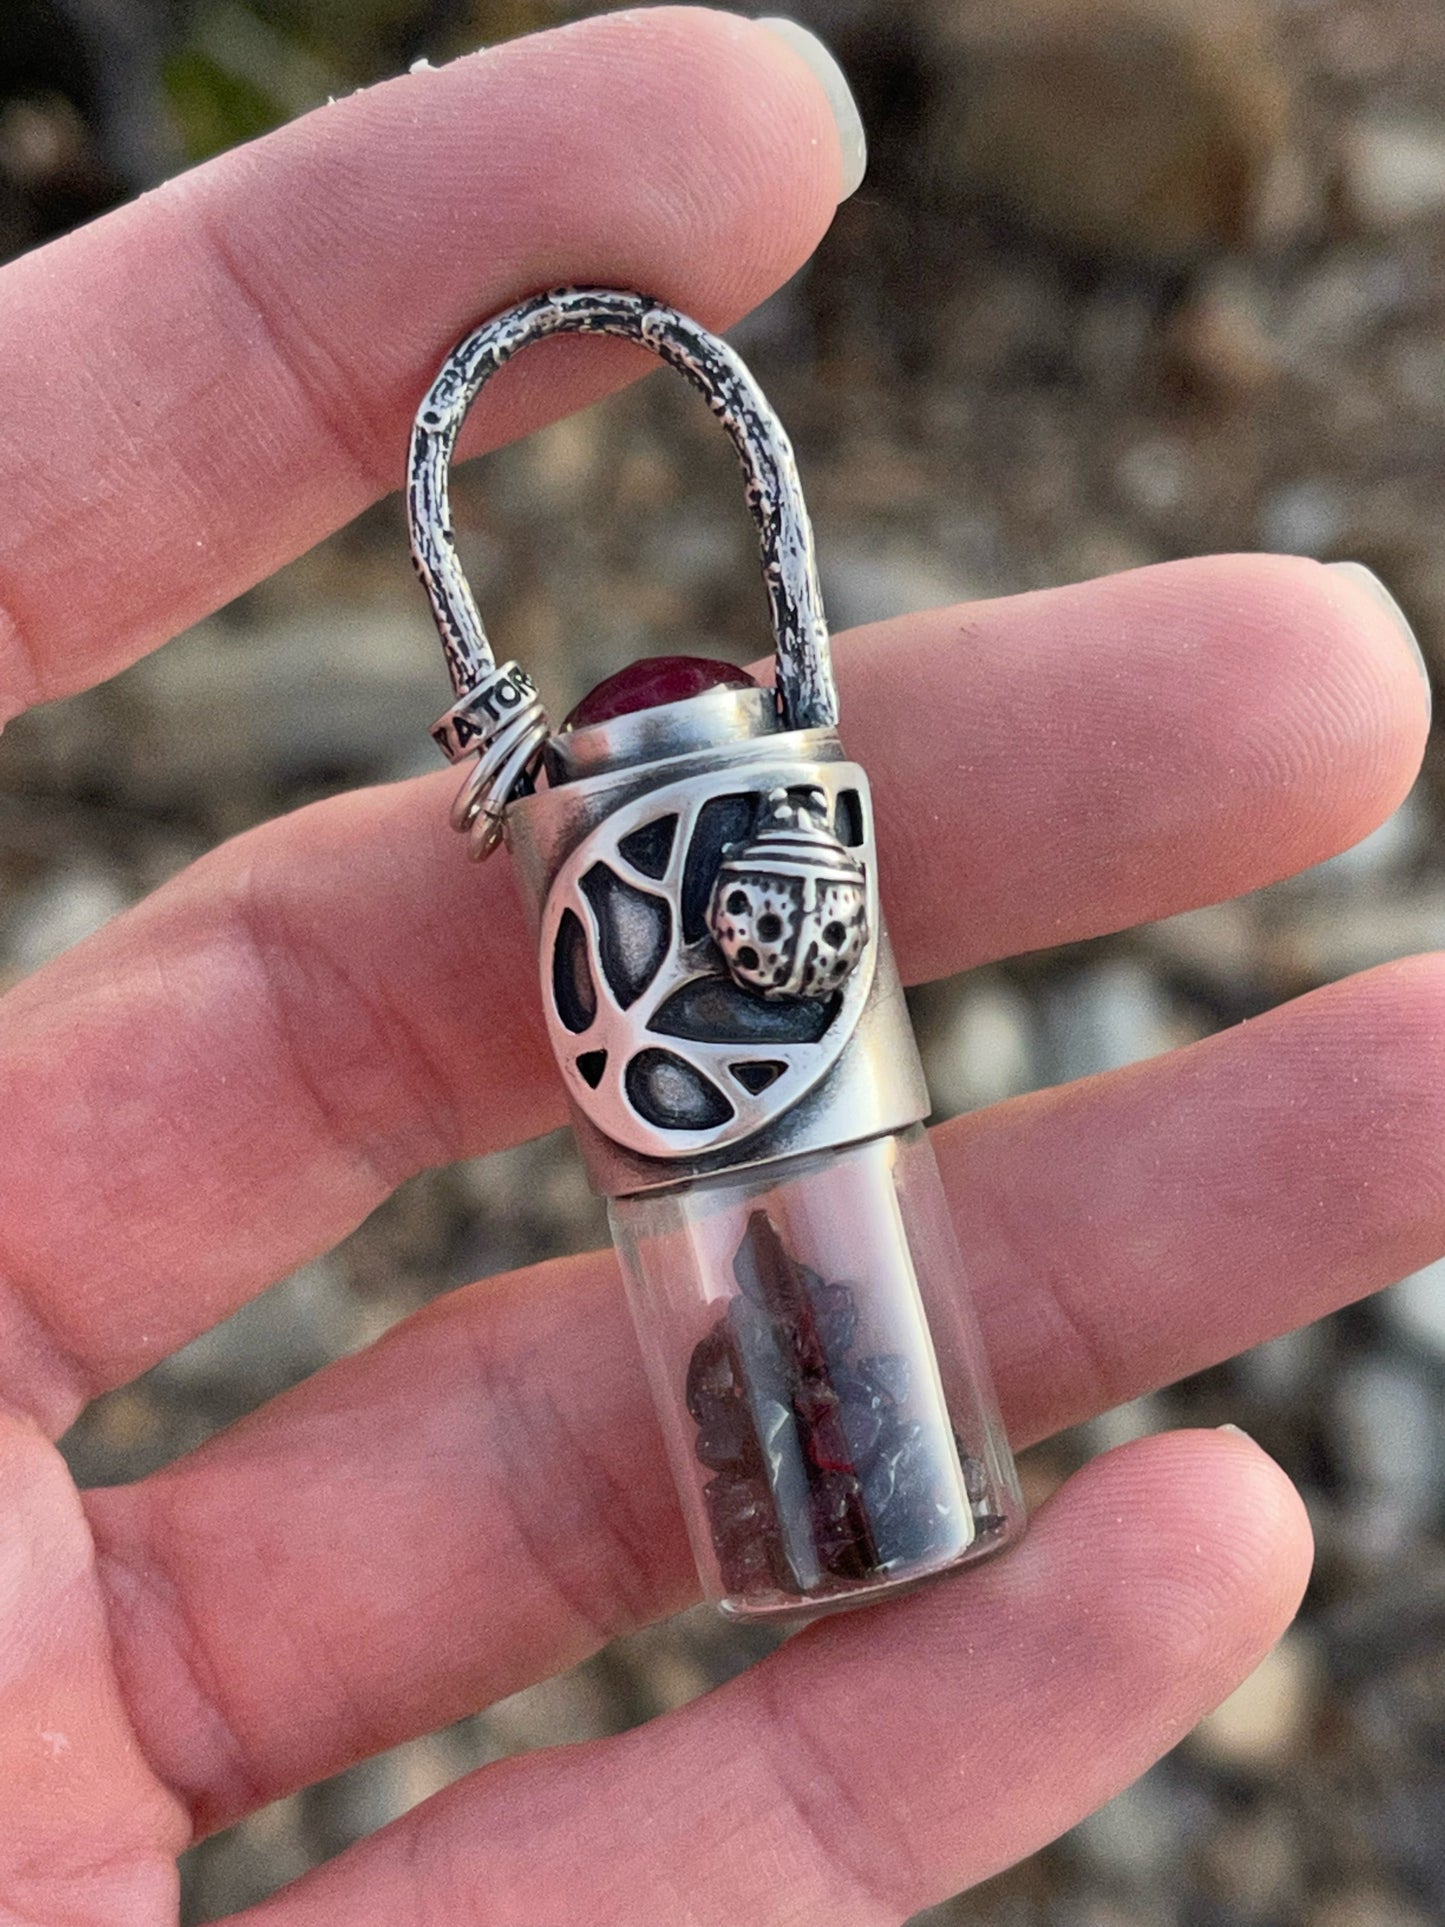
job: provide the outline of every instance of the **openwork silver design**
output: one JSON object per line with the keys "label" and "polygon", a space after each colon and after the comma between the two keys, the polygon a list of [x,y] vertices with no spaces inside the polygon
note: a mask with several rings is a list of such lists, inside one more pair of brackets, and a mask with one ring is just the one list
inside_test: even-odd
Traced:
{"label": "openwork silver design", "polygon": [[[777,651],[776,696],[785,729],[824,727],[837,723],[838,707],[808,516],[789,439],[744,365],[727,344],[675,310],[634,292],[596,289],[560,289],[527,300],[480,326],[452,350],[423,401],[411,437],[407,499],[413,559],[433,609],[458,704],[436,728],[443,732],[460,711],[475,721],[474,706],[499,676],[486,630],[457,557],[449,503],[448,472],[464,417],[490,377],[523,347],[558,333],[600,334],[634,340],[679,370],[697,387],[732,440],[744,470],[747,498],[757,529]],[[546,717],[532,690],[529,703],[515,715],[494,720],[463,753],[478,752],[480,758],[452,814],[457,827],[470,828],[473,855],[484,856],[499,841],[506,803],[531,787],[547,740]],[[446,754],[453,755],[456,728],[437,736]]]}
{"label": "openwork silver design", "polygon": [[[636,1154],[661,1159],[698,1156],[744,1142],[803,1099],[833,1068],[853,1035],[872,988],[877,946],[865,934],[878,928],[872,821],[866,778],[858,766],[841,761],[793,766],[760,756],[756,765],[651,789],[608,814],[570,853],[553,878],[541,921],[542,994],[550,1038],[573,1100],[599,1131]],[[755,848],[780,822],[785,807],[818,824],[829,860],[860,919],[850,926],[851,967],[835,975],[787,963],[788,979],[763,995],[729,971],[709,921],[718,895],[740,886],[727,853]],[[816,906],[797,925],[807,949]],[[783,877],[802,892],[806,878]]]}

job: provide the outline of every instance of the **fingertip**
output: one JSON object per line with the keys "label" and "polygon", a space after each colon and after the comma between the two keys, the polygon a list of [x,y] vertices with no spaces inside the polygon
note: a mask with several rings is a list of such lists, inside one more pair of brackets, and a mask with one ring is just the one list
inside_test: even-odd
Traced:
{"label": "fingertip", "polygon": [[[1323,563],[1305,557],[1271,555],[1248,558],[1255,580],[1265,585],[1261,611],[1274,617],[1286,637],[1297,638],[1302,668],[1314,670],[1320,692],[1340,700],[1344,722],[1374,722],[1381,753],[1380,773],[1388,796],[1398,803],[1419,769],[1431,718],[1431,691],[1423,655],[1405,611],[1374,572],[1355,562]],[[1238,567],[1246,558],[1218,558]]]}
{"label": "fingertip", "polygon": [[1206,1463],[1228,1473],[1236,1492],[1231,1502],[1241,1522],[1241,1542],[1247,1564],[1252,1557],[1255,1570],[1273,1583],[1260,1595],[1268,1610],[1265,1625],[1276,1624],[1275,1638],[1295,1616],[1309,1580],[1314,1558],[1313,1531],[1302,1495],[1282,1465],[1238,1425],[1227,1424],[1200,1436],[1206,1448]]}
{"label": "fingertip", "polygon": [[[798,268],[822,237],[843,194],[846,81],[824,82],[821,70],[829,58],[821,43],[801,29],[792,34],[725,10],[691,6],[662,6],[599,16],[507,45],[569,83],[578,111],[566,143],[569,163],[563,202],[586,216],[585,198],[578,204],[573,170],[580,150],[614,149],[614,163],[644,176],[646,190],[634,198],[643,223],[633,247],[639,259],[656,258],[634,276],[636,284],[682,305],[710,326],[728,326]],[[572,253],[587,253],[587,230],[563,215],[558,224]]]}
{"label": "fingertip", "polygon": [[1068,1521],[1062,1554],[1076,1559],[1085,1543],[1110,1548],[1109,1629],[1128,1670],[1148,1663],[1163,1695],[1170,1679],[1181,1683],[1177,1703],[1181,1731],[1225,1697],[1276,1642],[1297,1612],[1312,1566],[1313,1540],[1303,1500],[1283,1469],[1251,1439],[1237,1431],[1184,1430],[1139,1440],[1103,1455],[1077,1474],[1045,1510],[1062,1507]]}
{"label": "fingertip", "polygon": [[1227,742],[1237,767],[1290,803],[1289,822],[1262,824],[1278,842],[1277,876],[1327,858],[1357,843],[1396,810],[1416,780],[1428,735],[1431,705],[1417,646],[1394,600],[1365,570],[1342,569],[1300,556],[1249,553],[1204,556],[1158,565],[1118,579],[1121,587],[1135,581],[1142,610],[1173,608],[1184,632],[1200,626],[1200,602],[1212,609],[1215,633],[1206,670],[1210,707],[1196,718],[1202,735]]}
{"label": "fingertip", "polygon": [[1427,723],[1432,709],[1433,695],[1428,665],[1410,619],[1393,593],[1379,575],[1364,564],[1350,560],[1339,560],[1324,565],[1332,572],[1369,599],[1373,611],[1383,610],[1389,618],[1396,638],[1403,646],[1423,685]]}
{"label": "fingertip", "polygon": [[861,115],[844,71],[826,44],[815,34],[794,20],[780,16],[765,16],[755,23],[781,39],[791,52],[803,61],[826,99],[838,138],[840,170],[839,201],[848,199],[860,187],[867,168],[867,142]]}

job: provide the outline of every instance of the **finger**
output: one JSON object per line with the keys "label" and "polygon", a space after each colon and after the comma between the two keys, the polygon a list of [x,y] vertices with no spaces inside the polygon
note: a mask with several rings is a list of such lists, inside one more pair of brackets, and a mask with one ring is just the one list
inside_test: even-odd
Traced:
{"label": "finger", "polygon": [[116,1688],[102,1601],[79,1499],[58,1452],[27,1423],[0,1409],[0,1788],[4,1789],[4,1828],[0,1832],[0,1916],[9,1921],[88,1923],[161,1920],[175,1909],[175,1857],[190,1835],[183,1812],[143,1760]]}
{"label": "finger", "polygon": [[[150,1480],[86,1496],[113,1610],[117,1660],[147,1752],[205,1827],[511,1692],[696,1597],[692,1566],[614,1264],[594,1253],[454,1293]],[[1011,1436],[1019,1444],[1213,1362],[1391,1281],[1445,1252],[1445,958],[1383,967],[1187,1051],[947,1125],[934,1134]]]}
{"label": "finger", "polygon": [[464,1780],[237,1921],[237,1927],[318,1927],[342,1917],[356,1926],[417,1927],[425,1920],[586,1920],[589,1927],[661,1927],[685,1915],[691,1927],[728,1927],[739,1920],[889,1927],[1033,1852],[1107,1800],[1174,1744],[1257,1664],[1290,1621],[1308,1576],[1311,1543],[1302,1505],[1280,1471],[1244,1439],[1195,1433],[1144,1441],[1089,1466],[1040,1515],[1029,1538],[1007,1559],[888,1607],[815,1626],[726,1687],[626,1737],[511,1760]]}
{"label": "finger", "polygon": [[[10,997],[3,1007],[0,1094],[10,1125],[0,1155],[0,1389],[63,1423],[91,1391],[133,1375],[350,1228],[411,1171],[545,1130],[562,1118],[561,1092],[540,1025],[534,956],[504,863],[471,874],[444,820],[450,777],[335,800],[242,838]],[[1400,799],[1418,762],[1425,724],[1424,689],[1410,654],[1373,597],[1310,562],[1235,558],[1175,564],[1115,580],[911,619],[845,639],[840,651],[851,744],[876,777],[890,912],[904,970],[911,978],[1048,940],[1078,937],[1244,889],[1354,842]],[[79,1272],[53,1238],[61,1221],[90,1261]]]}
{"label": "finger", "polygon": [[[0,601],[0,719],[110,674],[270,572],[400,482],[408,423],[439,356],[465,328],[522,294],[567,278],[641,287],[727,326],[801,265],[829,222],[843,177],[839,136],[823,90],[794,49],[765,27],[705,9],[663,8],[594,19],[358,93],[188,175],[6,269],[0,280],[0,357],[8,373],[0,444]],[[650,364],[636,349],[575,341],[524,359],[482,401],[471,446],[494,443],[574,408]]]}

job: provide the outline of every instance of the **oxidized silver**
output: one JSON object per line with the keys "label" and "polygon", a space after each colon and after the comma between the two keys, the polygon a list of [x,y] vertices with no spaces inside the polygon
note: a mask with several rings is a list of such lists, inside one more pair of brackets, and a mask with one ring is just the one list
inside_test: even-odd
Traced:
{"label": "oxidized silver", "polygon": [[[929,1099],[879,908],[871,805],[865,772],[846,760],[836,733],[837,705],[808,519],[789,442],[747,371],[728,346],[676,312],[632,293],[563,289],[525,302],[474,331],[450,356],[421,406],[412,438],[408,505],[414,558],[438,623],[457,699],[432,731],[450,761],[476,756],[451,813],[481,856],[506,834],[538,930],[543,1010],[594,1184],[618,1196],[897,1131],[925,1116]],[[744,469],[776,638],[776,690],[726,688],[553,735],[532,682],[514,662],[498,667],[457,557],[449,519],[447,472],[462,420],[487,378],[524,344],[564,331],[617,335],[643,343],[699,386],[733,441]]]}
{"label": "oxidized silver", "polygon": [[864,956],[869,930],[869,877],[862,860],[843,839],[863,838],[859,820],[866,807],[861,782],[851,807],[833,808],[825,788],[778,787],[768,795],[760,822],[749,839],[725,847],[707,916],[708,929],[735,984],[772,1001],[827,998],[844,986]]}
{"label": "oxidized silver", "polygon": [[829,815],[844,809],[858,828],[855,867],[875,919],[871,824],[865,775],[855,764],[750,759],[744,778],[732,774],[722,785],[695,777],[657,787],[610,810],[570,851],[549,882],[540,930],[542,991],[549,1036],[573,1101],[606,1136],[629,1150],[654,1158],[700,1157],[750,1139],[813,1089],[837,1062],[866,1005],[876,953],[869,946],[835,999],[817,993],[770,999],[735,981],[709,928],[709,913],[730,828],[745,837],[772,792],[806,790],[823,798]]}
{"label": "oxidized silver", "polygon": [[[898,1131],[926,1116],[929,1102],[903,993],[878,907],[874,840],[867,781],[830,729],[779,733],[774,724],[747,735],[640,761],[625,753],[640,717],[624,716],[586,731],[595,774],[578,776],[517,800],[508,811],[507,842],[538,933],[542,1005],[573,1113],[576,1134],[595,1188],[609,1195],[626,1195]],[[821,787],[865,874],[869,940],[844,986],[829,999],[771,999],[734,985],[716,943],[694,933],[710,907],[726,841],[749,841],[748,815],[765,822],[770,794],[779,787],[801,794]],[[669,1117],[667,1084],[644,1095],[645,1116],[626,1085],[630,1059],[651,1050],[675,1056],[715,1086],[734,1112],[729,1118],[694,1109],[699,1087],[686,1079]],[[612,984],[595,985],[597,1012],[568,1000],[568,972],[580,954],[594,971],[609,929],[617,955]],[[699,853],[695,887],[686,890],[691,841],[707,811],[741,800],[737,834],[710,838],[711,859]],[[648,711],[651,745],[671,725],[685,743],[695,710],[714,701],[710,695]],[[659,919],[644,909],[629,919],[633,890],[662,896],[669,920],[659,940]],[[632,853],[662,871],[652,878],[622,851],[629,839],[676,814],[677,828],[628,844]],[[580,881],[600,862],[612,873],[583,892]],[[749,1091],[749,1077],[775,1063],[784,1069]],[[782,1010],[803,1020],[790,1032],[774,1015]],[[634,1091],[655,1065],[648,1060],[634,1074]],[[569,911],[580,929],[561,936]],[[609,1051],[601,1067],[588,1052]]]}
{"label": "oxidized silver", "polygon": [[515,723],[537,700],[537,689],[529,676],[514,662],[507,662],[484,676],[453,704],[431,728],[432,738],[450,762],[458,762],[488,746],[502,730]]}
{"label": "oxidized silver", "polygon": [[[676,368],[698,388],[732,440],[745,474],[748,504],[759,532],[764,577],[777,645],[777,701],[786,728],[812,728],[836,723],[838,711],[811,529],[789,440],[745,366],[728,345],[677,311],[643,296],[613,289],[559,289],[524,302],[480,326],[453,349],[421,404],[411,438],[407,500],[413,560],[431,604],[460,708],[496,676],[492,647],[456,553],[449,498],[449,469],[463,420],[487,381],[522,347],[559,333],[601,334],[634,340]],[[484,857],[498,843],[505,805],[531,785],[546,743],[546,718],[538,705],[523,730],[515,722],[496,725],[507,733],[505,750],[486,734],[477,745],[482,755],[452,815],[457,828],[472,828],[472,854]]]}

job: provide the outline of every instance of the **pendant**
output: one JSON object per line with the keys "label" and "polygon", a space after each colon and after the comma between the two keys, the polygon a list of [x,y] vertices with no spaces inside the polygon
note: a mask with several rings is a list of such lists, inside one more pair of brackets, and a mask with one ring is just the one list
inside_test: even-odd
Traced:
{"label": "pendant", "polygon": [[[478,858],[506,840],[538,938],[541,1005],[593,1186],[605,1195],[644,1361],[705,1593],[730,1616],[789,1618],[869,1602],[1011,1544],[1023,1529],[1024,1509],[984,1359],[953,1224],[923,1122],[930,1103],[881,914],[869,780],[844,754],[810,525],[788,439],[743,364],[725,343],[676,311],[627,291],[563,289],[529,299],[477,328],[448,357],[419,409],[411,441],[408,500],[413,556],[436,619],[456,697],[432,733],[449,760],[470,763],[451,815]],[[731,665],[675,657],[634,665],[596,688],[554,732],[531,680],[516,663],[497,664],[453,547],[448,474],[461,422],[487,379],[521,347],[562,331],[620,336],[646,346],[698,386],[737,449],[758,534],[776,648],[773,690]]]}

